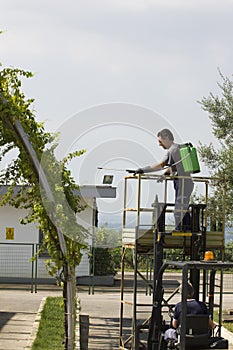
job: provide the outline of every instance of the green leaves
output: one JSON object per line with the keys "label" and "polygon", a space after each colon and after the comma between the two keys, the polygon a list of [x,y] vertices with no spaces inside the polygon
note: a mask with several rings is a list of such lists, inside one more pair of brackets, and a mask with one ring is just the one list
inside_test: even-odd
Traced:
{"label": "green leaves", "polygon": [[222,80],[222,83],[218,83],[219,89],[220,87],[221,97],[210,93],[209,97],[202,99],[201,103],[203,110],[207,111],[212,122],[213,129],[213,133],[219,141],[221,143],[233,142],[233,83],[228,77],[224,77],[220,71],[220,76]]}
{"label": "green leaves", "polygon": [[[21,89],[22,85],[21,79],[33,77],[32,73],[20,69],[8,68],[0,70],[0,160],[4,159],[12,150],[17,149],[18,151],[15,157],[0,174],[0,184],[9,184],[8,192],[4,196],[1,201],[0,205],[10,204],[18,208],[25,208],[29,210],[28,215],[20,221],[23,225],[32,222],[36,222],[44,235],[43,248],[47,249],[51,257],[48,267],[52,274],[60,270],[66,260],[73,268],[80,263],[82,255],[81,251],[85,246],[85,240],[87,232],[83,227],[77,224],[75,214],[85,208],[80,203],[80,199],[74,195],[74,190],[78,188],[66,164],[75,157],[82,155],[85,150],[77,151],[71,153],[61,161],[57,160],[54,153],[58,143],[57,134],[45,132],[44,124],[37,122],[32,109],[33,99],[27,99]],[[44,170],[51,190],[54,198],[55,204],[50,201],[45,194],[39,182],[38,176],[33,167],[29,154],[21,142],[21,139],[13,127],[16,120],[20,122],[29,139]],[[56,224],[59,223],[59,227],[66,236],[65,239],[67,247],[67,255],[64,257],[59,243]],[[14,189],[16,185],[21,185],[19,193],[14,193]]]}
{"label": "green leaves", "polygon": [[[232,172],[233,150],[233,82],[228,77],[224,77],[220,71],[219,71],[222,82],[218,84],[220,91],[220,96],[211,93],[207,98],[204,97],[201,102],[200,102],[204,111],[208,112],[210,120],[212,121],[213,133],[219,142],[219,147],[215,147],[211,144],[207,145],[200,144],[199,151],[202,161],[207,165],[210,170],[211,175],[218,177],[222,180],[216,183],[216,188],[214,192],[213,197],[210,203],[212,206],[213,218],[219,212],[223,212],[223,185],[225,186],[226,192],[225,205],[226,203],[226,217],[229,225],[233,219],[232,201],[233,193],[233,177]],[[222,183],[224,178],[225,184]]]}

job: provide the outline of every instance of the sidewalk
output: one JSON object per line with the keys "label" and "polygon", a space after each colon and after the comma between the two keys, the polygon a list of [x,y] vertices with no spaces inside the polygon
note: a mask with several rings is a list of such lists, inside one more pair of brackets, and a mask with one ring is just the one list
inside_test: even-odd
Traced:
{"label": "sidewalk", "polygon": [[51,286],[51,289],[47,290],[40,290],[36,293],[31,293],[30,290],[26,290],[0,289],[0,350],[19,350],[30,349],[34,338],[34,334],[32,334],[34,330],[36,317],[42,301],[44,299],[48,296],[60,296],[62,292],[55,286]]}

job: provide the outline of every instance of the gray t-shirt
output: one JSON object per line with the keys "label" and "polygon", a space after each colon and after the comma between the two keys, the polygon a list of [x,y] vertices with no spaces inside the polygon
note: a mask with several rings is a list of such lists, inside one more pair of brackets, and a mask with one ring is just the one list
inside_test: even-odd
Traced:
{"label": "gray t-shirt", "polygon": [[166,154],[162,160],[162,161],[165,165],[166,166],[171,166],[171,174],[174,175],[183,176],[185,175],[183,167],[181,160],[180,153],[180,145],[175,143],[173,143],[169,149],[168,149]]}

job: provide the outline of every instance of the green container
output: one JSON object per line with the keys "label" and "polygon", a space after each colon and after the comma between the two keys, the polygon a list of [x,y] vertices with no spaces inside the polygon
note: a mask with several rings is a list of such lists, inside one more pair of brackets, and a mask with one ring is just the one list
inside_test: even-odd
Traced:
{"label": "green container", "polygon": [[180,149],[180,154],[182,163],[184,170],[185,173],[196,173],[200,172],[200,167],[198,159],[197,154],[196,148],[191,145],[193,144],[184,144],[186,145],[182,145]]}

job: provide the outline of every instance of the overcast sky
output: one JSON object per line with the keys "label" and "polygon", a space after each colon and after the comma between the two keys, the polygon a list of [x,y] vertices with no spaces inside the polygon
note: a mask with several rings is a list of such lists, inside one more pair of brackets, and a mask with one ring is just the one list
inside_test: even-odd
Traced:
{"label": "overcast sky", "polygon": [[[96,170],[96,166],[137,167],[158,160],[163,153],[156,144],[154,134],[163,127],[170,127],[175,133],[177,140],[208,143],[213,140],[210,123],[207,113],[202,111],[197,101],[211,92],[218,93],[217,83],[220,79],[218,67],[225,76],[232,77],[233,49],[232,51],[233,15],[233,0],[78,0],[74,1],[48,0],[33,1],[29,0],[1,0],[0,29],[4,31],[0,38],[0,61],[4,66],[13,66],[34,72],[35,76],[24,84],[23,88],[29,98],[35,98],[34,108],[37,119],[45,122],[45,126],[48,131],[66,130],[63,135],[63,141],[68,138],[68,143],[62,153],[77,148],[86,148],[87,152],[75,167],[75,176],[81,184],[99,182],[99,174]],[[115,185],[122,179],[124,174],[120,174]],[[71,130],[76,135],[69,140]]]}

